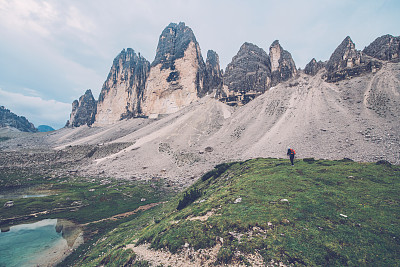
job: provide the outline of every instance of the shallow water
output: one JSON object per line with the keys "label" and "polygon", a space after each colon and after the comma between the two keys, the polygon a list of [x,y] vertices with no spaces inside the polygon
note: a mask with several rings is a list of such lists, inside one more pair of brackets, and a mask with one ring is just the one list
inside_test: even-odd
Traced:
{"label": "shallow water", "polygon": [[31,186],[27,187],[21,186],[23,187],[8,188],[10,189],[4,188],[2,188],[0,195],[0,199],[10,199],[25,198],[38,197],[42,197],[49,196],[50,191],[48,190],[40,190],[35,187]]}
{"label": "shallow water", "polygon": [[[36,266],[47,266],[60,259],[68,253],[71,247],[63,237],[65,233],[60,231],[62,227],[57,219],[47,219],[35,223],[12,226],[8,232],[0,232],[0,267],[13,267]],[[57,227],[59,231],[55,231]]]}

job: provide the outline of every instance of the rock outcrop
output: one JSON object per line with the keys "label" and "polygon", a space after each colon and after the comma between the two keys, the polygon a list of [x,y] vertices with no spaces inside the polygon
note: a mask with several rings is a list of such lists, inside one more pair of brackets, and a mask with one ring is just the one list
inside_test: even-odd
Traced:
{"label": "rock outcrop", "polygon": [[318,63],[314,57],[305,67],[304,72],[309,75],[313,76],[317,74],[320,69],[324,68],[324,63],[322,61],[318,61]]}
{"label": "rock outcrop", "polygon": [[326,65],[327,74],[325,76],[326,82],[336,82],[348,78],[359,76],[364,73],[369,72],[374,72],[381,68],[382,64],[363,55],[361,51],[355,49],[355,45],[348,35],[334,51]]}
{"label": "rock outcrop", "polygon": [[182,22],[178,24],[172,23],[164,29],[160,37],[155,58],[151,65],[149,76],[146,85],[146,89],[143,96],[143,114],[150,116],[158,114],[167,114],[175,112],[188,105],[194,101],[208,93],[208,88],[204,86],[204,78],[206,69],[204,61],[202,57],[199,45],[191,29]]}
{"label": "rock outcrop", "polygon": [[290,53],[282,48],[277,39],[271,45],[269,49],[269,55],[271,63],[271,85],[273,86],[279,83],[286,81],[291,78],[295,76],[297,72],[295,64]]}
{"label": "rock outcrop", "polygon": [[360,65],[364,62],[361,52],[355,49],[355,45],[349,36],[347,36],[338,47],[334,51],[326,65],[326,68],[329,73],[331,73],[347,68],[351,68]]}
{"label": "rock outcrop", "polygon": [[91,125],[94,123],[96,112],[96,102],[94,98],[90,89],[85,92],[85,94],[80,97],[79,100],[74,100],[72,104],[72,110],[69,121],[68,120],[65,127],[78,127],[82,125]]}
{"label": "rock outcrop", "polygon": [[111,124],[122,119],[141,116],[143,112],[141,105],[146,82],[150,68],[150,63],[143,57],[139,54],[138,56],[133,49],[129,48],[127,50],[123,49],[119,55],[115,58],[107,79],[102,88],[97,105],[96,123],[101,124]]}
{"label": "rock outcrop", "polygon": [[12,127],[24,132],[37,132],[37,130],[32,123],[27,120],[24,116],[19,116],[7,109],[3,106],[0,106],[0,127]]}
{"label": "rock outcrop", "polygon": [[204,81],[204,86],[206,89],[207,87],[210,92],[215,90],[217,93],[221,91],[223,79],[222,74],[222,72],[220,68],[219,56],[216,52],[212,50],[208,50],[207,54],[206,65],[206,69]]}
{"label": "rock outcrop", "polygon": [[233,106],[246,104],[257,96],[267,91],[270,87],[282,82],[286,81],[295,76],[297,72],[295,64],[289,52],[285,50],[280,46],[279,41],[274,41],[269,50],[269,56],[262,48],[250,43],[244,43],[241,47],[237,55],[233,57],[232,62],[228,64],[223,79],[223,87],[218,96],[221,101]]}
{"label": "rock outcrop", "polygon": [[270,78],[271,74],[271,66],[268,55],[262,48],[250,43],[244,43],[240,48],[237,54],[233,57],[232,62],[228,64],[224,76],[224,84],[230,92],[240,92],[244,91],[248,92],[251,91],[264,93],[269,88],[271,80]]}
{"label": "rock outcrop", "polygon": [[232,105],[240,104],[245,104],[258,95],[265,92],[270,86],[271,82],[271,66],[268,54],[261,48],[253,44],[245,42],[240,48],[238,52],[227,66],[223,78],[223,89],[220,95],[222,101]]}
{"label": "rock outcrop", "polygon": [[400,36],[395,37],[391,35],[387,34],[380,37],[379,37],[363,50],[363,53],[372,57],[382,60],[388,61],[393,60],[397,60],[399,59],[400,51]]}
{"label": "rock outcrop", "polygon": [[[139,54],[137,55],[133,49],[124,50],[115,58],[109,74],[102,88],[96,108],[82,106],[78,100],[74,102],[70,120],[66,126],[75,126],[97,124],[111,124],[126,118],[143,117],[157,118],[159,114],[169,114],[177,111],[210,93],[217,99],[232,106],[244,105],[272,87],[296,77],[297,71],[295,63],[290,53],[282,48],[278,40],[274,41],[269,48],[269,53],[251,43],[244,43],[223,72],[220,68],[219,57],[215,51],[208,50],[206,63],[203,59],[199,45],[192,30],[182,22],[178,24],[171,23],[164,29],[160,35],[155,58],[151,64]],[[361,52],[357,50],[350,37],[346,37],[335,50],[327,62],[323,62],[313,59],[305,66],[304,73],[313,76],[317,74],[321,69],[325,68],[322,78],[326,81],[331,83],[361,75],[365,73],[375,72],[382,68],[383,61],[390,61],[399,60],[400,48],[400,37],[394,37],[389,34],[378,38]],[[95,101],[90,99],[91,104]],[[95,113],[94,122],[92,117]]]}

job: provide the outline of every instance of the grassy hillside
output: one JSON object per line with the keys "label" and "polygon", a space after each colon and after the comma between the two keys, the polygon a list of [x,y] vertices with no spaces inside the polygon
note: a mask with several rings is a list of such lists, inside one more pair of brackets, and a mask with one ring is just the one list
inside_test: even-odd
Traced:
{"label": "grassy hillside", "polygon": [[294,167],[290,166],[287,160],[275,159],[254,159],[244,162],[223,164],[206,174],[195,184],[166,203],[144,213],[107,234],[99,241],[86,249],[75,263],[81,265],[101,265],[118,266],[126,264],[147,265],[145,261],[135,261],[137,257],[133,251],[125,248],[129,244],[151,243],[151,247],[157,249],[163,248],[173,253],[179,253],[185,245],[196,250],[220,245],[215,263],[239,263],[248,264],[248,255],[259,255],[266,264],[272,261],[290,264],[312,266],[322,265],[337,266],[400,266],[398,253],[400,249],[399,238],[400,206],[399,208],[400,168],[389,164],[359,163],[348,161],[332,161],[307,159],[296,162]]}

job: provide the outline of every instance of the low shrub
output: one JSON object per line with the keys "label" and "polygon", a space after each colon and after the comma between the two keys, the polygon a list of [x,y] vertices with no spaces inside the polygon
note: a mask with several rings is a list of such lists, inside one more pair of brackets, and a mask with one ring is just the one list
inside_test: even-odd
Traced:
{"label": "low shrub", "polygon": [[315,162],[315,159],[313,158],[304,158],[303,161],[308,163],[311,164]]}
{"label": "low shrub", "polygon": [[192,203],[198,198],[201,196],[201,191],[197,189],[191,189],[190,191],[185,193],[183,197],[183,199],[179,200],[178,207],[177,205],[177,210],[181,210],[187,206]]}
{"label": "low shrub", "polygon": [[217,263],[228,264],[231,262],[234,255],[233,251],[229,248],[223,247],[221,247],[217,255]]}
{"label": "low shrub", "polygon": [[389,162],[385,160],[380,160],[376,162],[376,165],[384,165],[389,167],[393,165]]}

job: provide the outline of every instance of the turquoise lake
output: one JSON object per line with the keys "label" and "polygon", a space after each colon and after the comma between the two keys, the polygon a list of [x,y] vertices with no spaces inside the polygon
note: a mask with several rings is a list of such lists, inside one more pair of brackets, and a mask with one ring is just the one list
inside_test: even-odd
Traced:
{"label": "turquoise lake", "polygon": [[61,231],[56,232],[57,219],[47,219],[35,223],[12,226],[8,232],[0,232],[0,267],[9,267],[40,266],[44,266],[61,257],[59,254],[65,254],[68,247],[67,242],[63,237]]}

